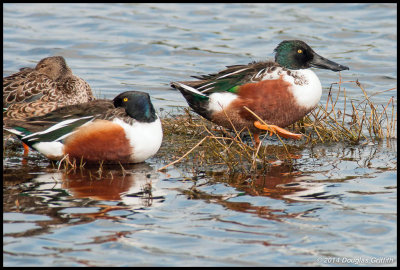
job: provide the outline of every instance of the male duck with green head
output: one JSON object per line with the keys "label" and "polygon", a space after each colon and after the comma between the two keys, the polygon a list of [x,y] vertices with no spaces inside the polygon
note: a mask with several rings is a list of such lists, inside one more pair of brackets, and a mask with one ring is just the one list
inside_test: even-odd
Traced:
{"label": "male duck with green head", "polygon": [[[275,49],[275,61],[255,62],[245,65],[239,65],[229,66],[224,70],[214,74],[198,76],[192,76],[198,81],[172,82],[171,86],[180,90],[191,108],[196,112],[207,119],[221,126],[231,129],[233,124],[236,130],[248,129],[253,133],[257,146],[259,142],[259,134],[263,130],[274,132],[285,138],[300,139],[302,134],[295,134],[283,129],[301,119],[313,109],[319,102],[322,92],[321,84],[315,73],[308,68],[312,67],[337,71],[348,70],[349,68],[329,60],[315,53],[313,49],[304,42],[299,40],[284,40]],[[244,107],[249,109],[269,125],[262,125],[253,114]]]}

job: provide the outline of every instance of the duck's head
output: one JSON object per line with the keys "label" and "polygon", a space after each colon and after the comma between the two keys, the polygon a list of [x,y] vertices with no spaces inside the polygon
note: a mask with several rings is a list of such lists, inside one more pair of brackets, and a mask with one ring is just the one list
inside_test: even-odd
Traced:
{"label": "duck's head", "polygon": [[71,70],[66,63],[65,59],[61,56],[52,56],[50,57],[44,58],[37,64],[35,69],[40,72],[49,76],[52,80],[57,81],[62,79],[63,78],[72,74]]}
{"label": "duck's head", "polygon": [[299,40],[285,40],[280,43],[274,50],[275,54],[275,62],[276,62],[283,67],[290,69],[306,69],[312,67],[324,69],[329,69],[335,71],[349,70],[350,69],[346,66],[341,65],[327,59],[319,55],[308,45],[304,42]]}
{"label": "duck's head", "polygon": [[152,103],[150,99],[150,95],[147,93],[139,91],[127,91],[120,94],[113,99],[114,106],[117,108],[120,107],[125,108],[126,113],[131,117],[141,122],[152,122],[157,119],[156,113]]}

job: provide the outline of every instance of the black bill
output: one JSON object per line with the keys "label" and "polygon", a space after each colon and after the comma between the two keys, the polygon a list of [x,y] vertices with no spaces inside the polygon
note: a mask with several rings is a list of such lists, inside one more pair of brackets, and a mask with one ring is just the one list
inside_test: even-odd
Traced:
{"label": "black bill", "polygon": [[349,67],[338,64],[319,55],[315,53],[314,53],[312,61],[310,62],[310,66],[312,67],[324,69],[329,69],[333,71],[336,71],[349,70]]}

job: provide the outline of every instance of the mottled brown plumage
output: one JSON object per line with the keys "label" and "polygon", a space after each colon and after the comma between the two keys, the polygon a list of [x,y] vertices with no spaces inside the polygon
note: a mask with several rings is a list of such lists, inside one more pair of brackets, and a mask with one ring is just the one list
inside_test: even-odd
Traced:
{"label": "mottled brown plumage", "polygon": [[74,75],[63,57],[59,56],[54,56],[41,59],[35,68],[23,68],[18,72],[3,78],[3,106],[8,109],[3,113],[3,117],[18,118],[23,118],[43,115],[58,108],[63,106],[84,103],[95,99],[89,84],[82,79]]}

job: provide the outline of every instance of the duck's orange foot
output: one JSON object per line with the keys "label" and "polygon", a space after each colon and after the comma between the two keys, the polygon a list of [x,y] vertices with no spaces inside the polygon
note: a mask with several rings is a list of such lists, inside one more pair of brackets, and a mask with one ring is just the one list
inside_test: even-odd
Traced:
{"label": "duck's orange foot", "polygon": [[28,144],[27,146],[24,142],[23,144],[22,142],[24,150],[24,154],[23,154],[25,157],[28,156],[29,150]]}
{"label": "duck's orange foot", "polygon": [[270,132],[270,136],[275,133],[282,137],[289,139],[301,139],[302,135],[300,134],[298,134],[292,133],[286,130],[275,125],[264,125],[259,122],[260,121],[255,121],[254,124],[255,127],[262,130],[268,131]]}

